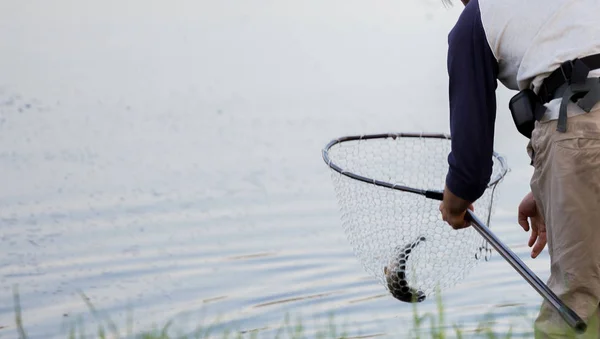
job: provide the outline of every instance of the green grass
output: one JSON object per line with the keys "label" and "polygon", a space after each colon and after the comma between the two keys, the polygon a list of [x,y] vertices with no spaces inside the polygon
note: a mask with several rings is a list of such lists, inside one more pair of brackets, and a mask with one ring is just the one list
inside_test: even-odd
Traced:
{"label": "green grass", "polygon": [[[485,314],[476,329],[467,330],[459,324],[449,325],[445,323],[445,313],[440,292],[436,294],[437,312],[420,314],[415,303],[413,305],[412,327],[408,329],[400,327],[396,333],[381,333],[362,336],[358,335],[350,336],[348,325],[339,325],[332,313],[328,318],[326,324],[307,327],[301,317],[292,322],[290,315],[286,314],[280,326],[276,330],[276,334],[268,334],[260,329],[250,330],[245,331],[233,328],[217,331],[213,326],[201,324],[193,331],[183,334],[178,332],[174,329],[173,320],[169,320],[161,327],[134,333],[132,317],[128,316],[126,330],[122,332],[113,320],[108,316],[97,310],[84,293],[80,293],[90,312],[99,325],[92,333],[88,333],[82,320],[71,322],[65,329],[65,338],[72,339],[85,339],[92,338],[109,339],[203,339],[207,338],[230,339],[257,339],[261,338],[286,339],[295,339],[316,338],[320,339],[388,337],[395,338],[435,339],[458,338],[485,338],[489,339],[504,338],[515,338],[512,327],[505,333],[498,334],[494,327],[496,323],[493,314],[489,312]],[[21,311],[18,291],[15,286],[14,293],[15,327],[19,339],[28,339],[26,328]],[[524,334],[520,332],[519,337],[533,338],[533,331]],[[519,314],[520,318],[530,322],[533,329],[533,319],[527,320],[527,315]],[[354,333],[356,328],[351,328]]]}

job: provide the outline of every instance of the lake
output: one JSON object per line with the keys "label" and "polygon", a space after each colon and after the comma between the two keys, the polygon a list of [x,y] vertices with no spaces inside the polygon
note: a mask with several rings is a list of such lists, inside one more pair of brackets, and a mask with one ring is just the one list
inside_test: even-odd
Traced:
{"label": "lake", "polygon": [[[460,2],[447,9],[440,2],[274,0],[240,1],[52,1],[0,1],[0,204],[0,338],[15,338],[12,286],[18,284],[25,326],[30,338],[67,338],[62,325],[82,317],[92,334],[97,325],[78,292],[83,290],[95,307],[106,313],[124,330],[131,308],[135,330],[151,329],[175,318],[174,328],[192,329],[199,323],[243,330],[259,329],[267,338],[283,323],[286,314],[303,317],[307,334],[333,313],[339,326],[346,324],[351,335],[404,337],[412,323],[412,308],[391,298],[379,284],[363,270],[341,228],[340,215],[329,172],[321,157],[321,149],[332,139],[346,135],[389,132],[448,132],[446,52],[448,33],[460,13]],[[521,306],[533,319],[542,299],[496,251],[490,261],[481,264],[458,285],[443,292],[447,323],[462,323],[467,330],[476,327],[485,312],[494,311],[500,332],[512,324],[525,331],[527,322],[514,312]],[[525,149],[526,140],[515,130],[507,106],[512,93],[499,85],[496,151],[506,157],[510,170],[501,186],[491,229],[545,282],[550,272],[547,251],[535,260],[529,257],[528,236],[516,222],[517,205],[529,189],[531,170]],[[433,298],[419,305],[420,313],[437,309]]]}

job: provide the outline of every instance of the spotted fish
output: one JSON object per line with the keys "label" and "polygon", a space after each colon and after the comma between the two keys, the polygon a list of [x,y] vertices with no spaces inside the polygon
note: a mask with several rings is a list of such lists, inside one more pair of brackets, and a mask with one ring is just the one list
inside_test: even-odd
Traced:
{"label": "spotted fish", "polygon": [[389,266],[384,266],[384,272],[386,279],[388,289],[395,298],[401,301],[408,302],[422,302],[426,297],[422,291],[409,287],[405,272],[407,261],[409,258],[411,252],[417,245],[426,240],[426,237],[421,236],[413,242],[405,245],[401,250],[399,246],[396,250],[397,256],[390,261]]}

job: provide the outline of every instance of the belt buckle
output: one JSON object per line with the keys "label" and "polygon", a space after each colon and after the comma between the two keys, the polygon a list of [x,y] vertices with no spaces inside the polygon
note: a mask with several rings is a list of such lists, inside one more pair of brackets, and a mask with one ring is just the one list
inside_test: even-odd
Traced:
{"label": "belt buckle", "polygon": [[561,72],[565,81],[567,84],[571,84],[571,78],[572,72],[574,65],[573,65],[575,60],[578,60],[576,59],[574,60],[570,60],[563,62],[560,66]]}

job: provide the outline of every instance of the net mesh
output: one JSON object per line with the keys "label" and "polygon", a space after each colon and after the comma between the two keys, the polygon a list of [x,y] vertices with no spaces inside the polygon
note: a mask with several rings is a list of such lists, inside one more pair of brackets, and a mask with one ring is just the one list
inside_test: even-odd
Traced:
{"label": "net mesh", "polygon": [[[445,289],[453,286],[466,276],[480,260],[489,260],[492,248],[473,227],[455,231],[441,219],[439,208],[440,201],[427,198],[422,195],[374,185],[350,178],[332,170],[332,178],[341,213],[342,226],[355,254],[367,272],[376,278],[397,298],[402,300],[410,290],[419,301],[434,293],[436,288]],[[449,139],[439,138],[400,137],[345,141],[335,144],[327,151],[330,163],[337,165],[343,172],[350,172],[371,179],[418,189],[439,191],[443,189],[448,168],[447,159],[451,144]],[[474,203],[475,214],[489,226],[489,218],[493,211],[493,200],[496,194],[495,185],[488,188],[480,199]],[[494,156],[492,181],[504,175],[505,169],[499,159]]]}

